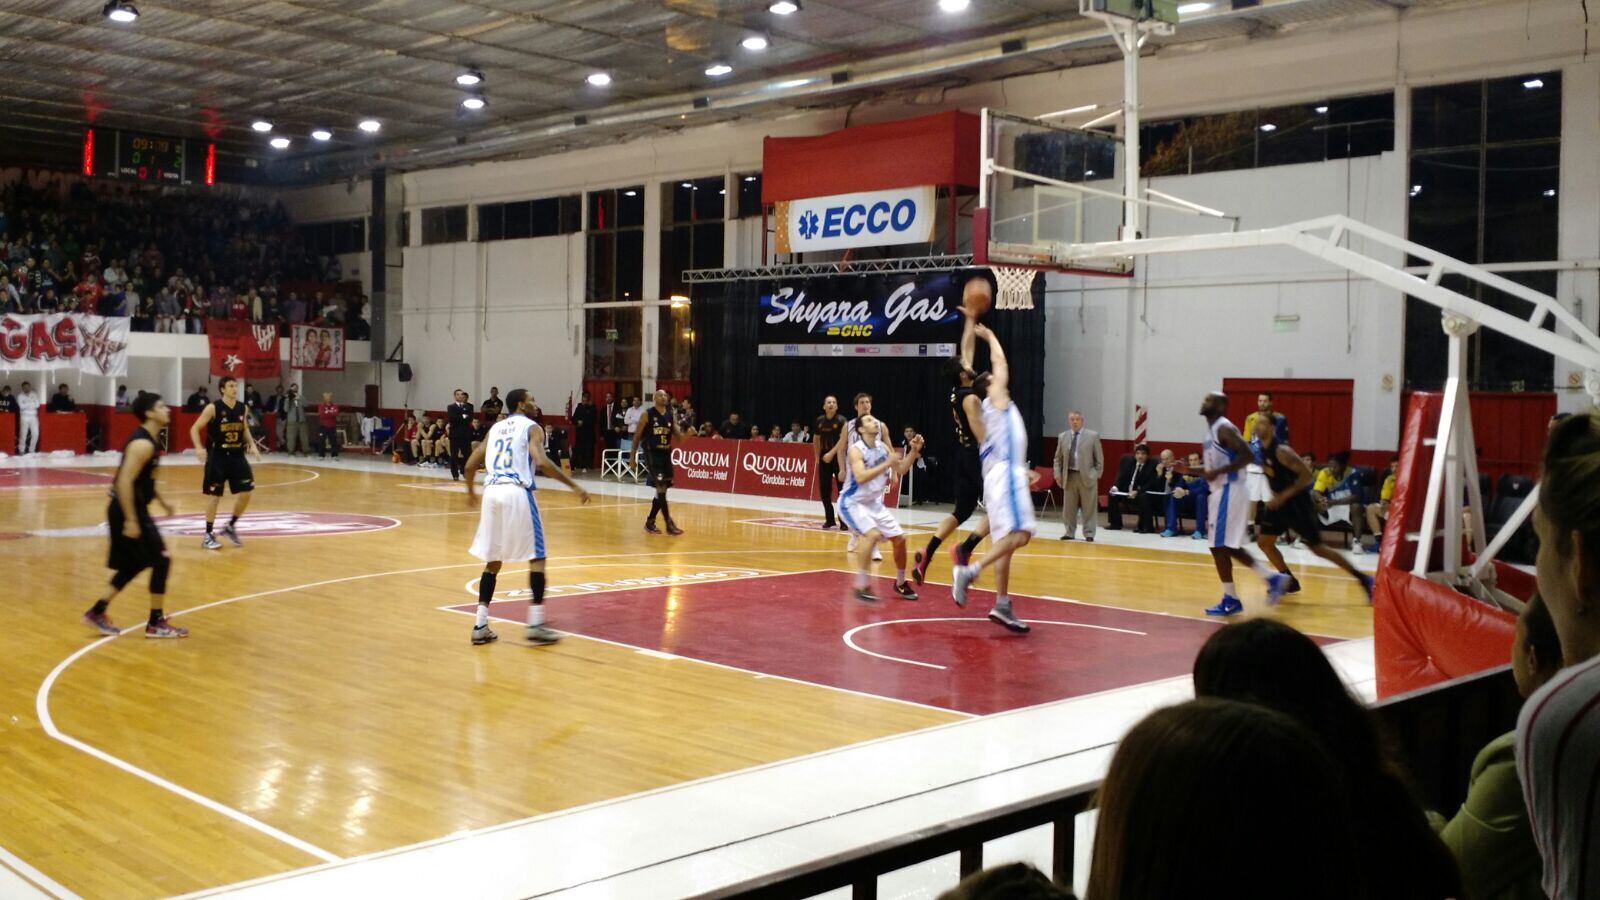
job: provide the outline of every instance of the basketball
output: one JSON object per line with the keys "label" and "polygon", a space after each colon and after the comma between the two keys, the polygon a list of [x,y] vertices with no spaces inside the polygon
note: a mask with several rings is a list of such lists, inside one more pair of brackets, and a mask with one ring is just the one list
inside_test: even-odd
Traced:
{"label": "basketball", "polygon": [[992,305],[992,290],[987,280],[980,278],[973,278],[966,283],[963,293],[962,306],[975,316],[980,317],[989,311]]}

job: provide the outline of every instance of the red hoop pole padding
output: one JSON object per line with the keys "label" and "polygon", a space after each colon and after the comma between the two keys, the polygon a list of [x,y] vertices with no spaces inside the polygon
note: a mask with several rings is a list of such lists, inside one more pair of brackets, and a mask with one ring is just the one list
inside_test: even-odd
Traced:
{"label": "red hoop pole padding", "polygon": [[972,223],[972,234],[973,266],[989,266],[988,248],[989,236],[990,211],[988,207],[978,207],[974,213]]}
{"label": "red hoop pole padding", "polygon": [[1374,639],[1378,698],[1388,697],[1508,663],[1515,631],[1515,616],[1446,587],[1395,568],[1379,568],[1374,599]]}

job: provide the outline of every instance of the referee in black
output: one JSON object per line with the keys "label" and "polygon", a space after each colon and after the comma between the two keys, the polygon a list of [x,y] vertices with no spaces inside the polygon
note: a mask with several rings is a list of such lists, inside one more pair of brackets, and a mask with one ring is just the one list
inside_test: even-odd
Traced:
{"label": "referee in black", "polygon": [[472,446],[474,409],[467,392],[458,388],[454,393],[454,402],[446,407],[446,422],[449,447],[449,463],[453,480],[459,480],[465,469],[465,464],[471,452]]}
{"label": "referee in black", "polygon": [[671,451],[673,439],[687,437],[689,433],[681,427],[674,412],[668,408],[669,394],[664,390],[656,390],[652,404],[640,418],[633,438],[632,465],[637,466],[640,449],[645,450],[648,475],[647,484],[655,488],[656,494],[644,530],[655,535],[661,533],[656,524],[657,513],[663,516],[667,533],[675,536],[683,533],[671,516],[666,495],[673,478]]}

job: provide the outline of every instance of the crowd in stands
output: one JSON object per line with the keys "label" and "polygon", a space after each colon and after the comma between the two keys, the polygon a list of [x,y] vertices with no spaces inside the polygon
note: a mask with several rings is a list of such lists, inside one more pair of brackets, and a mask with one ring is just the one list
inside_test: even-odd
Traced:
{"label": "crowd in stands", "polygon": [[[1515,729],[1483,746],[1472,765],[1464,803],[1447,816],[1425,809],[1373,715],[1352,696],[1313,640],[1276,620],[1261,617],[1220,628],[1199,651],[1192,673],[1196,699],[1151,713],[1121,739],[1101,788],[1086,900],[1276,897],[1379,900],[1465,898],[1580,900],[1600,895],[1600,577],[1600,414],[1590,413],[1557,420],[1546,446],[1536,527],[1541,540],[1536,569],[1538,592],[1520,612],[1511,653],[1514,680],[1525,701]],[[977,873],[944,895],[945,900],[1072,897],[1070,890],[1020,862]]]}
{"label": "crowd in stands", "polygon": [[283,284],[319,281],[328,274],[328,261],[308,253],[280,204],[267,205],[223,194],[153,190],[140,186],[55,178],[42,181],[26,178],[0,188],[0,314],[74,312],[131,317],[133,331],[203,334],[205,319],[235,319],[262,323],[346,326],[351,340],[370,337],[370,308],[365,298],[310,291],[306,297]]}

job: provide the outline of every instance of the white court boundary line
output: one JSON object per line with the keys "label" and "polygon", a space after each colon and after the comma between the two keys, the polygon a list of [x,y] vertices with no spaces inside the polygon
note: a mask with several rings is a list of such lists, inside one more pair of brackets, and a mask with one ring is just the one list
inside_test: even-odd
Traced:
{"label": "white court boundary line", "polygon": [[[50,496],[81,496],[105,493],[104,489],[82,485],[55,487],[44,485],[32,485],[0,488],[5,491],[48,491]],[[307,483],[321,478],[321,472],[303,467],[286,465],[282,468],[309,473],[309,477],[285,482],[277,482],[255,485],[254,489],[277,488]],[[48,467],[9,467],[0,471],[21,471],[31,468],[50,468]],[[199,467],[197,462],[189,466],[158,466],[158,470],[162,468],[182,468]],[[107,484],[114,483],[114,475],[109,475]],[[262,465],[276,467],[274,462]],[[62,467],[70,469],[90,467],[69,467]],[[90,472],[89,474],[102,474]]]}
{"label": "white court boundary line", "polygon": [[[988,618],[962,617],[935,617],[933,618],[911,618],[887,620],[860,625],[845,632],[842,637],[844,643],[851,649],[864,654],[889,661],[925,667],[940,670],[949,670],[946,666],[905,658],[901,658],[875,652],[861,647],[854,643],[853,636],[859,632],[871,628],[909,623],[932,622],[981,622],[986,625],[990,624]],[[1083,628],[1141,636],[1149,636],[1144,632],[1092,624],[1046,620],[1022,619],[1021,621],[1033,624],[1052,625]]]}
{"label": "white court boundary line", "polygon": [[54,898],[58,900],[81,900],[80,896],[61,885],[4,848],[0,846],[0,896],[15,897],[16,893],[9,893],[19,886],[15,884],[8,885],[4,876],[9,873],[19,880],[22,887],[36,896]]}

